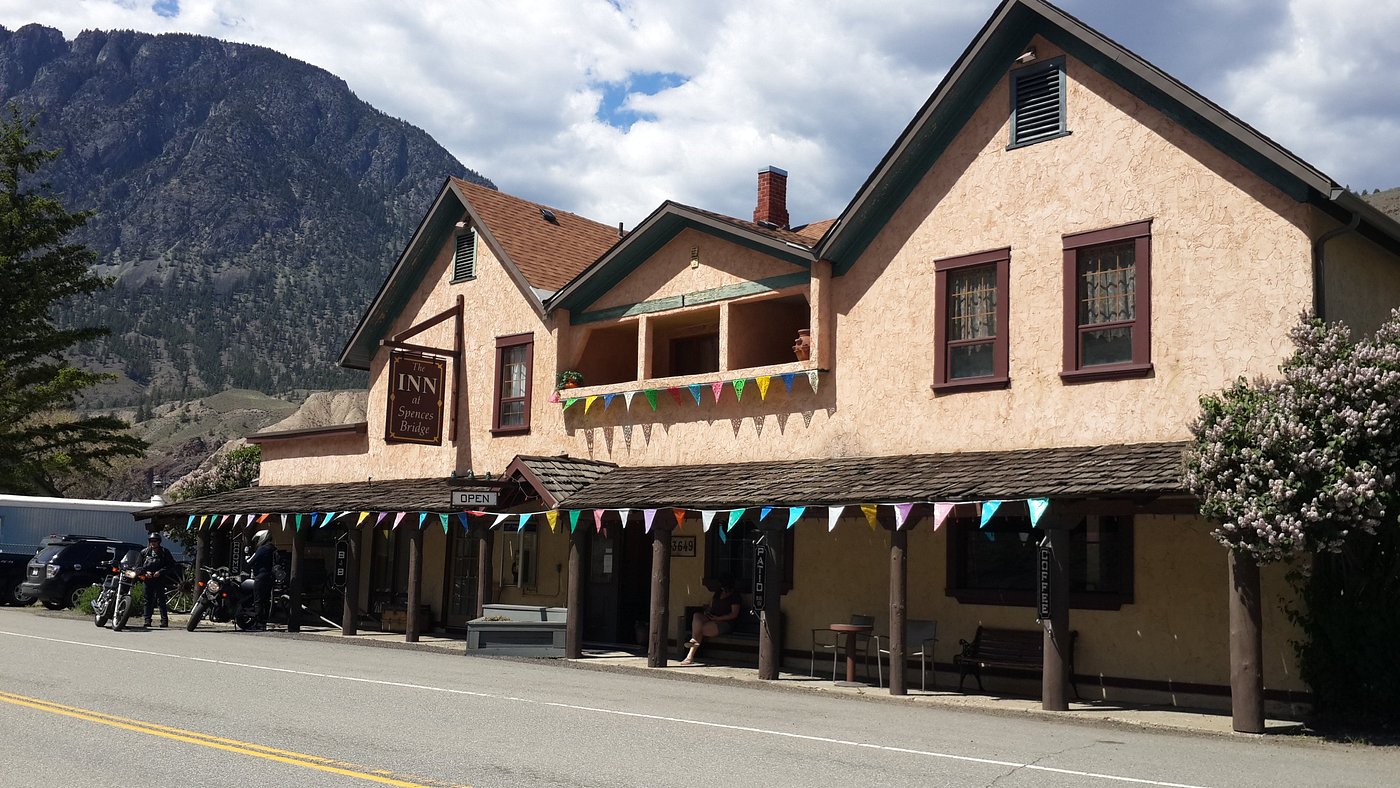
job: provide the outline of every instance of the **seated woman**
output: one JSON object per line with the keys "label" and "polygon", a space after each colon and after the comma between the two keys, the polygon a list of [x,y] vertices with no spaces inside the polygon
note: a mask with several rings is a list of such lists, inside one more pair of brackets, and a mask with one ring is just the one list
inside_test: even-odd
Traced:
{"label": "seated woman", "polygon": [[742,599],[735,589],[732,581],[727,578],[720,580],[718,589],[714,594],[710,603],[703,611],[697,612],[692,616],[691,629],[691,638],[685,645],[689,647],[689,652],[681,664],[692,664],[704,638],[717,636],[731,631],[741,613]]}

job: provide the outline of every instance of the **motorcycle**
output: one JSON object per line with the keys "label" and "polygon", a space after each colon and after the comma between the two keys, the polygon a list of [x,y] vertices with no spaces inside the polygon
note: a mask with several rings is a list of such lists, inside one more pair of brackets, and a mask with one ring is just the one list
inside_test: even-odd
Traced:
{"label": "motorcycle", "polygon": [[132,598],[131,592],[136,583],[146,581],[146,574],[139,569],[140,561],[140,552],[134,549],[128,551],[117,564],[112,567],[111,574],[103,580],[101,593],[93,602],[94,622],[97,627],[104,627],[110,619],[114,632],[124,629],[131,613]]}
{"label": "motorcycle", "polygon": [[[259,620],[256,609],[257,597],[254,579],[246,573],[236,573],[225,567],[202,569],[207,575],[207,580],[197,582],[198,593],[186,624],[187,631],[194,631],[202,620],[207,619],[214,622],[223,623],[232,621],[237,628],[244,631],[253,629]],[[265,620],[286,609],[287,598],[274,582],[271,610]]]}

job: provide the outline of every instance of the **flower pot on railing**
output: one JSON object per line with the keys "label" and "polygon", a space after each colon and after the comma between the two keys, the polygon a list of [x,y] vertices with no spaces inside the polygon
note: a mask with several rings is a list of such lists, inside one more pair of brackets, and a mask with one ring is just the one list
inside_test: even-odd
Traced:
{"label": "flower pot on railing", "polygon": [[793,347],[794,353],[798,361],[805,361],[810,358],[811,346],[810,329],[799,329],[796,342]]}

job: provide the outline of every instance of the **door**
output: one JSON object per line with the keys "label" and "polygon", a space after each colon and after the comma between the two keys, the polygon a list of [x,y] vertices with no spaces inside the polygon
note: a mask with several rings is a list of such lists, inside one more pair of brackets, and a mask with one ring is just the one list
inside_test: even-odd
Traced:
{"label": "door", "polygon": [[457,529],[452,529],[448,541],[443,603],[440,609],[445,611],[443,625],[448,628],[463,629],[476,612],[480,539],[468,535]]}
{"label": "door", "polygon": [[639,525],[623,528],[612,524],[592,536],[583,636],[585,640],[606,643],[641,645],[649,616],[651,559],[650,554],[650,538]]}

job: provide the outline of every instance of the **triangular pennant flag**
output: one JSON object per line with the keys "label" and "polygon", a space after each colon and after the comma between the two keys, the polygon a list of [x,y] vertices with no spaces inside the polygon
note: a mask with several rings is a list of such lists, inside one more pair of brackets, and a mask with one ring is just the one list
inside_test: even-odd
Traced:
{"label": "triangular pennant flag", "polygon": [[321,516],[321,514],[312,512],[311,517],[311,527],[314,528],[318,526],[318,520]]}
{"label": "triangular pennant flag", "polygon": [[795,373],[785,373],[781,375],[787,394],[791,394]]}
{"label": "triangular pennant flag", "polygon": [[754,379],[759,391],[761,400],[766,400],[766,396],[771,380],[771,376],[759,376],[754,378]]}
{"label": "triangular pennant flag", "polygon": [[256,521],[260,524],[264,522],[270,515],[265,513],[260,515],[259,515]]}
{"label": "triangular pennant flag", "polygon": [[629,517],[631,509],[630,508],[618,509],[620,525],[625,528]]}
{"label": "triangular pennant flag", "polygon": [[605,412],[609,408],[611,403],[617,395],[615,394],[603,394]]}
{"label": "triangular pennant flag", "polygon": [[644,532],[650,532],[657,509],[644,509]]}
{"label": "triangular pennant flag", "polygon": [[707,533],[710,529],[714,518],[717,512],[716,510],[701,510],[702,527],[702,531]]}
{"label": "triangular pennant flag", "polygon": [[935,532],[941,527],[954,510],[955,504],[946,502],[936,502],[934,505],[934,521],[933,528]]}
{"label": "triangular pennant flag", "polygon": [[568,510],[569,528],[571,534],[575,532],[581,512],[581,510]]}
{"label": "triangular pennant flag", "polygon": [[712,382],[711,387],[714,399],[717,404],[720,401],[724,387],[724,383],[722,381]]}
{"label": "triangular pennant flag", "polygon": [[186,529],[189,530],[193,524],[196,515],[191,515],[188,517]]}
{"label": "triangular pennant flag", "polygon": [[285,512],[280,515],[281,525],[281,530],[283,531],[287,530],[288,516]]}
{"label": "triangular pennant flag", "polygon": [[912,503],[895,504],[895,510],[896,530],[902,529],[906,522],[914,504]]}
{"label": "triangular pennant flag", "polygon": [[736,398],[740,401],[742,401],[742,396],[747,380],[742,378],[732,381],[731,384],[736,394]]}
{"label": "triangular pennant flag", "polygon": [[459,512],[457,516],[458,516],[459,521],[465,531],[469,531],[469,523],[468,516],[466,512]]}
{"label": "triangular pennant flag", "polygon": [[818,391],[818,372],[815,370],[811,370],[806,373],[811,388],[814,393]]}
{"label": "triangular pennant flag", "polygon": [[535,513],[531,512],[526,513],[521,513],[520,516],[518,526],[518,530],[524,530],[528,521]]}
{"label": "triangular pennant flag", "polygon": [[701,384],[689,384],[688,388],[697,406],[701,404],[702,389]]}
{"label": "triangular pennant flag", "polygon": [[747,509],[741,508],[739,509],[734,509],[729,511],[729,519],[724,530],[732,530],[736,524],[740,521]]}
{"label": "triangular pennant flag", "polygon": [[760,511],[759,520],[760,522],[764,520],[774,507],[770,506],[763,506]]}
{"label": "triangular pennant flag", "polygon": [[846,505],[835,505],[828,507],[829,528],[829,532],[833,531]]}
{"label": "triangular pennant flag", "polygon": [[390,529],[397,529],[407,512],[396,512],[393,523]]}
{"label": "triangular pennant flag", "polygon": [[509,513],[497,513],[494,522],[490,526],[491,530],[497,528],[502,524],[504,520],[511,516]]}
{"label": "triangular pennant flag", "polygon": [[367,511],[360,512],[356,524],[356,528],[361,527],[365,519],[369,516],[369,512]]}
{"label": "triangular pennant flag", "polygon": [[683,526],[686,515],[686,510],[682,508],[675,508],[673,511],[677,524],[677,528],[681,528]]}
{"label": "triangular pennant flag", "polygon": [[1037,527],[1037,524],[1048,508],[1050,502],[1048,498],[1034,498],[1027,501],[1032,527]]}
{"label": "triangular pennant flag", "polygon": [[420,512],[420,516],[418,526],[421,530],[426,519],[428,512]]}
{"label": "triangular pennant flag", "polygon": [[981,516],[979,528],[985,528],[1003,502],[1004,501],[998,500],[982,502],[981,507]]}
{"label": "triangular pennant flag", "polygon": [[798,507],[789,507],[789,517],[787,526],[789,529],[793,528],[798,519],[800,519],[805,511],[806,506],[802,506]]}
{"label": "triangular pennant flag", "polygon": [[653,411],[656,411],[657,407],[657,403],[658,391],[654,389],[647,389],[642,392],[648,401]]}
{"label": "triangular pennant flag", "polygon": [[682,390],[678,387],[669,387],[666,391],[671,395],[677,406],[680,406],[683,402],[682,398],[683,394]]}
{"label": "triangular pennant flag", "polygon": [[876,531],[877,525],[877,505],[873,504],[863,504],[860,508],[864,514],[871,529]]}
{"label": "triangular pennant flag", "polygon": [[303,518],[303,514],[299,513],[295,517],[295,531],[300,533]]}
{"label": "triangular pennant flag", "polygon": [[630,408],[633,398],[637,392],[633,391],[628,391],[623,393],[626,408],[630,411]]}
{"label": "triangular pennant flag", "polygon": [[575,397],[571,398],[565,398],[563,410],[566,411],[578,401],[578,398]]}
{"label": "triangular pennant flag", "polygon": [[595,523],[595,527],[598,533],[602,533],[602,521],[605,510],[601,509],[594,509],[593,511]]}
{"label": "triangular pennant flag", "polygon": [[444,513],[439,513],[440,522],[445,535],[446,533],[447,535],[449,526],[448,524],[449,520],[448,515]]}
{"label": "triangular pennant flag", "polygon": [[545,513],[546,520],[550,529],[551,533],[557,532],[557,524],[559,512],[558,510],[550,510]]}
{"label": "triangular pennant flag", "polygon": [[587,414],[593,403],[596,402],[599,397],[598,395],[590,395],[585,398],[585,408],[584,413]]}
{"label": "triangular pennant flag", "polygon": [[718,533],[721,543],[727,543],[726,529],[722,528],[718,529]]}
{"label": "triangular pennant flag", "polygon": [[556,404],[560,402],[560,399],[558,390],[553,390],[548,398],[548,402]]}

